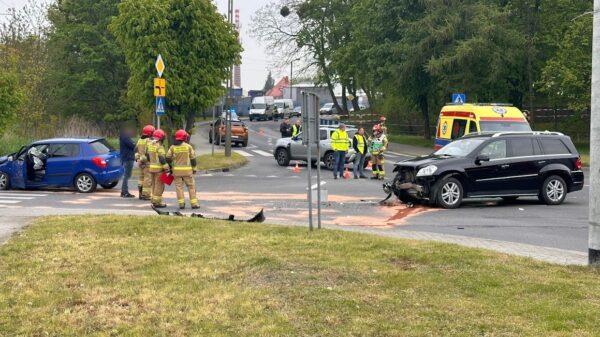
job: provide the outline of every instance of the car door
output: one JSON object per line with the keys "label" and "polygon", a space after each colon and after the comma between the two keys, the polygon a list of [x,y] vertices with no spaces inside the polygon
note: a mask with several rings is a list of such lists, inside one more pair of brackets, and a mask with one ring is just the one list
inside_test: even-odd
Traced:
{"label": "car door", "polygon": [[[534,139],[530,137],[516,137],[508,140],[508,155],[511,160],[510,164],[511,166],[510,170],[513,174],[510,183],[513,187],[512,193],[517,194],[536,194],[539,189],[539,169],[536,158],[533,156],[538,152],[539,154],[539,146],[536,141],[534,145]],[[533,148],[535,144],[538,149]]]}
{"label": "car door", "polygon": [[470,166],[465,168],[469,181],[469,196],[489,196],[506,194],[508,190],[512,189],[510,176],[514,175],[511,166],[511,161],[507,156],[507,140],[495,140],[488,143],[479,151],[478,156],[486,156],[491,160],[478,163],[473,162]]}
{"label": "car door", "polygon": [[50,144],[47,155],[46,170],[45,180],[48,185],[59,186],[64,186],[69,185],[73,182],[76,167],[78,163],[81,151],[80,144],[76,143],[56,143],[54,144]]}
{"label": "car door", "polygon": [[12,173],[10,177],[11,179],[10,184],[13,188],[22,189],[26,188],[27,174],[27,164],[26,160],[27,152],[29,148],[28,147],[24,147],[16,154],[12,163]]}

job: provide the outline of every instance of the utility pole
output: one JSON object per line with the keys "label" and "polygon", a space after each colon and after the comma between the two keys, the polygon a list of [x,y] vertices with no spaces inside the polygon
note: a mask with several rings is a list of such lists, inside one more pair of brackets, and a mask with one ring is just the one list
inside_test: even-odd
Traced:
{"label": "utility pole", "polygon": [[589,232],[589,242],[588,246],[589,258],[589,265],[596,267],[600,267],[600,167],[600,12],[600,0],[594,0],[593,25],[592,73],[592,81],[591,88],[592,94],[591,106],[590,149],[590,156],[591,160],[590,171]]}
{"label": "utility pole", "polygon": [[[229,74],[227,82],[227,99],[226,124],[226,129],[225,152],[225,157],[231,157],[231,150],[232,146],[231,139],[231,110],[232,100],[233,74],[233,70],[234,66],[232,65],[229,70]],[[233,26],[233,0],[228,0],[228,20],[229,24]]]}

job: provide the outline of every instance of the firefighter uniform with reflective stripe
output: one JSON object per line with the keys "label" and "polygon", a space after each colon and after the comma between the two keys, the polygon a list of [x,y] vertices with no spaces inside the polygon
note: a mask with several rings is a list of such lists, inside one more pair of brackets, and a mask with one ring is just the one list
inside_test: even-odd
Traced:
{"label": "firefighter uniform with reflective stripe", "polygon": [[195,152],[192,146],[185,142],[176,141],[169,149],[166,156],[167,162],[171,164],[175,183],[178,203],[180,208],[185,208],[185,201],[184,184],[186,185],[189,193],[190,203],[193,208],[199,208],[199,203],[196,194],[195,181],[193,176],[196,169],[196,159]]}
{"label": "firefighter uniform with reflective stripe", "polygon": [[165,157],[166,153],[164,148],[161,142],[154,140],[148,142],[146,150],[147,150],[147,157],[149,164],[149,172],[151,173],[152,181],[152,195],[151,199],[153,205],[158,205],[162,204],[162,197],[165,187],[160,178],[161,174],[169,170],[169,166],[166,161]]}
{"label": "firefighter uniform with reflective stripe", "polygon": [[143,135],[137,142],[136,147],[136,151],[135,158],[137,162],[140,169],[140,175],[138,181],[138,188],[140,192],[140,199],[150,200],[151,196],[152,188],[152,177],[149,170],[149,164],[146,155],[146,149],[147,145],[151,140]]}
{"label": "firefighter uniform with reflective stripe", "polygon": [[384,166],[385,162],[384,157],[384,152],[387,150],[388,142],[386,135],[382,132],[369,136],[369,151],[372,156],[372,172],[373,178],[377,178],[382,179],[385,177],[385,171]]}

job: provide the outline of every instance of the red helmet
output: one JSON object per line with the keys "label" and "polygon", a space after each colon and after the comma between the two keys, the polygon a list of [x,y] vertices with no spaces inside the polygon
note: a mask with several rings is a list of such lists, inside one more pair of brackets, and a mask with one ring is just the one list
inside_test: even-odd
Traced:
{"label": "red helmet", "polygon": [[374,125],[373,128],[373,132],[381,132],[381,126],[377,124],[378,125]]}
{"label": "red helmet", "polygon": [[187,141],[188,137],[188,133],[184,130],[181,129],[181,130],[176,131],[175,136],[175,140],[180,141]]}
{"label": "red helmet", "polygon": [[153,136],[154,139],[161,141],[165,139],[166,135],[164,131],[160,129],[158,129],[154,131]]}
{"label": "red helmet", "polygon": [[151,125],[146,125],[143,129],[142,131],[142,135],[147,137],[151,137],[153,134],[155,130],[155,128]]}
{"label": "red helmet", "polygon": [[381,117],[380,120],[380,122],[385,122],[386,121],[386,117]]}

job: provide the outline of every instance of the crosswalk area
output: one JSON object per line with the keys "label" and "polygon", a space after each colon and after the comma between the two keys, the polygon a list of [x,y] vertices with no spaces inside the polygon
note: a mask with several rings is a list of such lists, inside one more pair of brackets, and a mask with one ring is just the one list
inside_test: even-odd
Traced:
{"label": "crosswalk area", "polygon": [[0,207],[4,205],[17,205],[29,201],[41,198],[47,197],[48,194],[37,193],[23,192],[18,192],[13,191],[9,192],[0,192]]}
{"label": "crosswalk area", "polygon": [[238,154],[248,158],[249,157],[259,156],[266,157],[273,157],[273,154],[269,152],[258,149],[250,149],[246,150],[234,150],[234,152]]}

